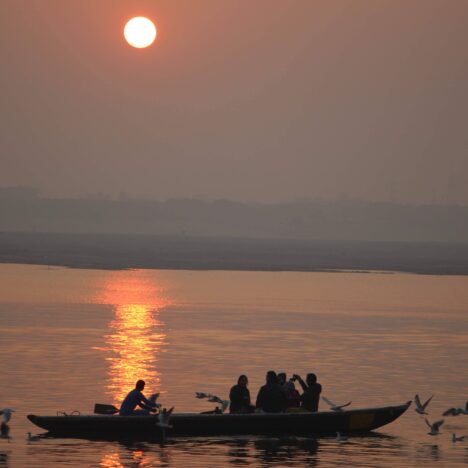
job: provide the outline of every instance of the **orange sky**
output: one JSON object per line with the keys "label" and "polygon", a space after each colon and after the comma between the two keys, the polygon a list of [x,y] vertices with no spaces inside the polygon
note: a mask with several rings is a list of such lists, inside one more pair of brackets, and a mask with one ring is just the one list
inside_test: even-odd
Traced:
{"label": "orange sky", "polygon": [[[25,185],[38,187],[46,194],[61,196],[101,192],[158,198],[196,196],[254,201],[276,201],[304,197],[334,198],[345,195],[366,199],[419,203],[468,203],[468,135],[464,127],[468,116],[468,66],[466,57],[468,4],[465,0],[354,0],[350,2],[323,0],[160,0],[2,0],[0,7],[0,41],[3,61],[0,83],[4,97],[1,110],[0,147],[2,158],[0,186]],[[159,38],[152,48],[140,52],[128,46],[121,36],[126,19],[140,14],[155,18]]]}

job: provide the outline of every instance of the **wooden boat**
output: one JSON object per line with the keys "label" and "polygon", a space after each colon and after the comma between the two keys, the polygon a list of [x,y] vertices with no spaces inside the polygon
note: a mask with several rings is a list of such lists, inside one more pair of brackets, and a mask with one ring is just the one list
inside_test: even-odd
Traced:
{"label": "wooden boat", "polygon": [[265,435],[280,436],[284,435],[313,436],[341,433],[347,434],[362,433],[374,430],[392,422],[407,410],[411,403],[407,401],[404,405],[350,410],[337,412],[330,411],[308,412],[239,414],[212,414],[174,413],[170,420],[171,428],[164,431],[158,425],[158,415],[138,416],[100,415],[80,415],[44,416],[28,415],[28,419],[34,424],[48,431],[50,436],[63,436],[85,438],[124,439],[158,439],[166,437],[228,436],[251,435]]}

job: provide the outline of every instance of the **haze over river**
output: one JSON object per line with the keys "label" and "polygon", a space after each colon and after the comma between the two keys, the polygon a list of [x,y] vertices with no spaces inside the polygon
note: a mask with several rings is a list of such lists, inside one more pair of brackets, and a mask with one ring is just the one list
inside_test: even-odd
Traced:
{"label": "haze over river", "polygon": [[337,442],[334,437],[314,439],[287,439],[253,437],[171,440],[163,447],[151,442],[125,443],[50,438],[28,443],[25,439],[27,432],[42,433],[26,419],[26,414],[54,414],[58,411],[91,413],[95,402],[117,404],[140,377],[147,381],[146,395],[159,390],[164,406],[175,406],[177,412],[212,410],[213,404],[194,398],[194,391],[206,391],[226,398],[240,373],[247,373],[253,401],[268,369],[302,374],[314,371],[323,387],[323,395],[340,404],[352,399],[352,408],[405,403],[418,392],[424,400],[434,393],[427,418],[434,422],[450,406],[463,406],[468,398],[468,276],[438,276],[391,273],[325,273],[141,270],[104,271],[21,265],[0,265],[0,408],[11,407],[16,409],[10,424],[12,441],[0,440],[0,467],[43,466],[90,467],[215,466],[245,465],[254,466],[462,467],[468,465],[468,440],[453,444],[451,434],[468,435],[468,416],[447,417],[439,436],[430,437],[423,418],[410,409],[400,419],[368,436]]}

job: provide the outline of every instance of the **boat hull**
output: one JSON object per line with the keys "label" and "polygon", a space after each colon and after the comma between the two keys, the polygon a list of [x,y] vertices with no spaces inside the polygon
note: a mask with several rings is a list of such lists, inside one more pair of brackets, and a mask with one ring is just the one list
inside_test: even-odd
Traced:
{"label": "boat hull", "polygon": [[403,405],[353,410],[338,412],[327,411],[311,413],[307,412],[299,413],[210,414],[177,413],[172,416],[170,423],[172,427],[163,433],[157,423],[158,419],[156,415],[140,416],[98,415],[80,416],[44,416],[28,415],[28,419],[36,425],[48,431],[50,436],[63,436],[85,438],[124,438],[129,439],[173,437],[263,435],[280,436],[284,435],[313,436],[333,434],[340,432],[347,434],[368,432],[390,423],[403,414],[409,406],[410,401]]}

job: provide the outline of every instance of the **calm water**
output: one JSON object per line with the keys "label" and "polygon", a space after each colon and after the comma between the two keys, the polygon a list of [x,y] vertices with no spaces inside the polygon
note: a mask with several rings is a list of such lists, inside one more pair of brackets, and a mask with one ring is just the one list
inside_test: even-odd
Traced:
{"label": "calm water", "polygon": [[12,441],[0,440],[0,466],[139,467],[162,466],[263,466],[456,467],[468,465],[468,441],[452,444],[451,433],[468,434],[468,416],[448,417],[439,437],[429,437],[424,421],[411,409],[399,420],[368,437],[352,438],[343,444],[332,438],[283,440],[263,438],[196,439],[172,441],[164,447],[149,443],[126,444],[77,440],[46,439],[27,444],[25,434],[42,432],[25,419],[27,413],[54,414],[58,411],[90,413],[95,402],[117,403],[139,377],[147,381],[147,393],[161,391],[161,401],[179,411],[201,411],[213,408],[211,404],[194,398],[194,391],[208,391],[225,397],[240,373],[249,375],[251,393],[254,398],[267,369],[300,373],[317,372],[326,396],[337,402],[353,401],[353,408],[404,403],[418,391],[424,398],[435,392],[429,418],[434,421],[448,406],[461,406],[468,397],[468,277],[419,276],[406,274],[205,272],[169,271],[100,271],[6,265],[0,266],[0,407],[12,407],[17,410],[11,422]]}

